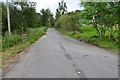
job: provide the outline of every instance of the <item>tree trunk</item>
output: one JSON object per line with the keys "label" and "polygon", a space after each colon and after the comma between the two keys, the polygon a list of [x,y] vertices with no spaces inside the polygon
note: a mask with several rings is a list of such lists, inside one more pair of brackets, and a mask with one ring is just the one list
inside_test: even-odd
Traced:
{"label": "tree trunk", "polygon": [[97,32],[98,37],[102,38],[101,37],[101,35],[97,25],[96,18],[94,15],[93,20],[93,24]]}
{"label": "tree trunk", "polygon": [[111,24],[110,27],[109,39],[113,38],[112,37],[113,28]]}

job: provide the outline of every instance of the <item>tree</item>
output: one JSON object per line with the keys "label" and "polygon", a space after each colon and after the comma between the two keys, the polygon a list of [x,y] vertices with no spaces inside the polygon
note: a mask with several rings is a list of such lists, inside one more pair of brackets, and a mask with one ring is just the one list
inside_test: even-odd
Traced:
{"label": "tree", "polygon": [[[109,30],[110,30],[109,34],[109,38],[113,38],[115,34],[118,30],[118,13],[119,9],[118,6],[119,6],[117,2],[109,2],[108,5],[109,12],[107,17],[108,19],[107,24],[108,22]],[[114,32],[113,30],[114,27]]]}
{"label": "tree", "polygon": [[[25,1],[27,2],[11,2],[9,6],[10,10],[10,16],[11,24],[11,28],[13,33],[15,32],[21,34],[26,32],[27,30],[27,28],[31,28],[36,27],[36,23],[37,24],[39,19],[37,18],[39,18],[37,14],[36,15],[36,11],[35,8],[36,4],[35,2],[31,2]],[[3,35],[7,30],[7,23],[6,16],[7,18],[6,11],[6,5],[4,2],[2,6],[3,7],[2,10],[2,15],[3,13],[2,20],[2,29]]]}
{"label": "tree", "polygon": [[41,12],[41,18],[42,24],[43,26],[47,26],[50,27],[54,25],[53,23],[54,21],[53,15],[49,9],[45,9],[47,10],[43,9],[39,12]]}
{"label": "tree", "polygon": [[56,19],[57,19],[66,12],[67,12],[67,9],[66,2],[63,1],[65,0],[62,0],[62,1],[58,3],[58,8],[56,10]]}
{"label": "tree", "polygon": [[[0,31],[2,30],[2,3],[0,3]],[[0,36],[1,39],[2,32],[0,32]]]}
{"label": "tree", "polygon": [[72,12],[70,12],[70,13],[62,15],[59,19],[61,28],[66,31],[75,31],[79,30],[79,18],[77,14],[78,13]]}
{"label": "tree", "polygon": [[114,35],[116,31],[114,33],[113,30],[113,25],[114,27],[117,23],[117,8],[118,10],[117,5],[118,7],[117,3],[113,2],[107,2],[101,3],[103,2],[96,2],[98,3],[94,2],[90,2],[86,3],[82,3],[82,4],[84,7],[85,8],[84,13],[84,17],[89,20],[92,20],[92,24],[97,32],[97,34],[100,38],[104,36],[105,36],[105,32],[110,28],[109,34],[110,32],[109,38],[113,37],[113,35]]}
{"label": "tree", "polygon": [[50,23],[51,27],[53,27],[55,22],[55,20],[53,16],[53,14],[51,14],[49,18]]}
{"label": "tree", "polygon": [[7,16],[6,5],[2,3],[2,36],[4,33],[5,32],[8,30],[7,27]]}

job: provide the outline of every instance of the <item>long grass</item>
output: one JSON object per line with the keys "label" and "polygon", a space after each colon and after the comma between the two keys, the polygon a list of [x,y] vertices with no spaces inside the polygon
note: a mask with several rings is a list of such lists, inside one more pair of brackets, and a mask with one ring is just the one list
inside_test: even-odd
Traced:
{"label": "long grass", "polygon": [[1,52],[0,57],[2,55],[3,66],[2,64],[3,68],[4,66],[7,62],[8,61],[12,58],[14,57],[12,56],[16,56],[16,54],[20,53],[23,49],[27,47],[31,44],[35,42],[35,41],[46,33],[47,28],[36,28],[32,29],[33,28],[29,29],[28,28],[27,37],[26,39],[22,39],[20,35],[12,34],[11,37],[6,37],[6,35],[3,39],[4,41],[2,43],[3,47],[4,45],[2,53]]}
{"label": "long grass", "polygon": [[6,50],[6,49],[11,47],[15,45],[23,42],[24,41],[28,41],[26,42],[32,43],[36,40],[42,35],[44,34],[46,28],[33,28],[35,29],[30,28],[29,30],[28,28],[27,34],[27,38],[26,39],[22,39],[22,36],[17,34],[11,34],[9,37],[7,32],[3,38],[2,36],[2,45],[3,51]]}
{"label": "long grass", "polygon": [[110,39],[108,37],[109,33],[107,31],[106,34],[103,38],[100,39],[97,35],[97,33],[93,27],[89,26],[81,26],[80,29],[80,31],[70,32],[65,32],[64,34],[70,37],[77,39],[77,40],[86,42],[92,44],[99,46],[99,47],[108,49],[115,50],[115,51],[118,50],[118,33],[115,34],[114,38]]}
{"label": "long grass", "polygon": [[22,40],[21,36],[16,34],[12,34],[9,36],[8,36],[7,32],[6,34],[2,39],[2,48],[5,49],[11,47],[21,41],[22,41]]}

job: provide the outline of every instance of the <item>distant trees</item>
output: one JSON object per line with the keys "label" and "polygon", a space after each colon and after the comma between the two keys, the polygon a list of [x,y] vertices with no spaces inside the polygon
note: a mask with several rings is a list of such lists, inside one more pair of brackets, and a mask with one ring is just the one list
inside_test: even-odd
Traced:
{"label": "distant trees", "polygon": [[67,7],[66,2],[63,1],[65,0],[62,0],[62,1],[58,3],[58,8],[56,10],[56,14],[55,18],[56,16],[56,21],[54,27],[58,29],[61,29],[65,31],[74,31],[79,30],[79,24],[80,26],[79,21],[80,18],[78,14],[79,11],[73,12],[68,12],[67,14]]}
{"label": "distant trees", "polygon": [[[40,27],[41,26],[52,27],[54,26],[54,22],[55,20],[52,13],[51,13],[50,9],[43,9],[39,12],[41,13],[36,13],[36,8],[35,10],[36,4],[35,2],[31,2],[27,0],[25,1],[18,2],[14,1],[10,2],[9,6],[10,12],[10,21],[12,33],[16,33],[21,34],[26,33],[27,29],[30,28]],[[2,33],[4,36],[4,33],[8,31],[7,22],[7,17],[6,4],[4,3],[2,3]]]}
{"label": "distant trees", "polygon": [[49,9],[45,9],[47,10],[43,9],[39,12],[41,12],[41,21],[43,26],[45,26],[52,27],[54,24],[54,19],[53,15]]}

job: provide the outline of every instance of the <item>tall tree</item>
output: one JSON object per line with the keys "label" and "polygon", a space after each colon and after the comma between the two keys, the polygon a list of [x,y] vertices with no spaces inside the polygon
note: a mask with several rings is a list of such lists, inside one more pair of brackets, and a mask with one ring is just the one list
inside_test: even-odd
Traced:
{"label": "tall tree", "polygon": [[[50,10],[51,9],[45,9],[47,10],[43,9],[39,12],[41,12],[41,17],[42,25],[45,26],[49,27],[53,26],[53,22],[51,21],[54,21],[53,15]],[[52,24],[52,25],[51,26],[51,24]]]}
{"label": "tall tree", "polygon": [[2,17],[2,3],[0,1],[0,23],[1,25]]}
{"label": "tall tree", "polygon": [[58,8],[56,10],[56,19],[57,19],[66,12],[67,12],[67,7],[66,2],[63,1],[65,0],[62,0],[62,1],[58,3]]}

